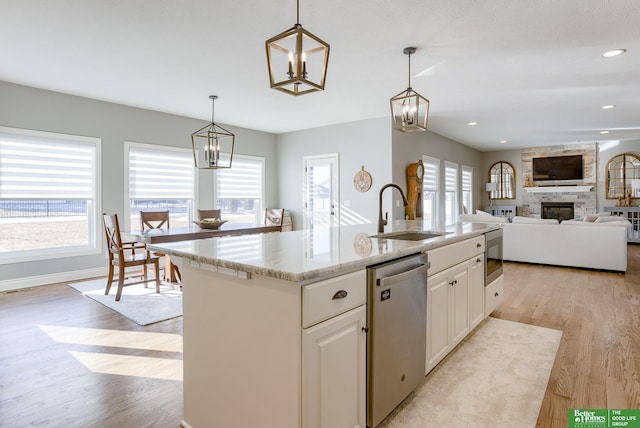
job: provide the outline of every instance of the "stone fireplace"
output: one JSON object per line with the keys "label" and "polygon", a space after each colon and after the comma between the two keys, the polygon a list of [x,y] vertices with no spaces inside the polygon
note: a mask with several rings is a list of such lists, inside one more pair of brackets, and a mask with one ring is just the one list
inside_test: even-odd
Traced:
{"label": "stone fireplace", "polygon": [[[573,155],[579,154],[583,156],[584,178],[580,184],[571,186],[560,183],[556,186],[528,188],[522,188],[521,202],[524,207],[528,208],[529,216],[537,218],[543,218],[542,209],[542,203],[560,203],[573,205],[573,214],[565,213],[561,217],[565,219],[582,217],[589,213],[596,213],[597,201],[596,195],[597,181],[598,147],[596,143],[582,143],[568,145],[530,148],[522,150],[521,155],[522,183],[526,182],[527,178],[532,178],[532,158],[537,157]],[[584,191],[584,186],[592,186],[588,191]]]}
{"label": "stone fireplace", "polygon": [[572,219],[574,218],[574,202],[541,202],[541,218],[546,219],[557,219],[560,221]]}

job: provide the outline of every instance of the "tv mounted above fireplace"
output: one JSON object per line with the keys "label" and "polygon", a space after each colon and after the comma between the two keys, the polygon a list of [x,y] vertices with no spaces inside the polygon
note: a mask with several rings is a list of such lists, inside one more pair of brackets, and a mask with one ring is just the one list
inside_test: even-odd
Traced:
{"label": "tv mounted above fireplace", "polygon": [[568,156],[560,156],[536,158],[532,158],[532,165],[533,181],[554,181],[583,180],[583,164],[582,155],[570,155]]}

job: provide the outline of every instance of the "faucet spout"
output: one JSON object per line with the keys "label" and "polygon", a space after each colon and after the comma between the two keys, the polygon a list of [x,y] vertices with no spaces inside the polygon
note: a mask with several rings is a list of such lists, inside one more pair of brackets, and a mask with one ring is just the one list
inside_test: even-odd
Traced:
{"label": "faucet spout", "polygon": [[386,188],[391,187],[396,188],[400,193],[402,197],[404,206],[408,206],[408,202],[402,190],[398,185],[391,183],[385,185],[380,189],[379,198],[379,210],[378,229],[378,233],[384,233],[384,226],[388,224],[387,218],[388,212],[384,219],[383,217],[382,210],[382,201],[383,193]]}

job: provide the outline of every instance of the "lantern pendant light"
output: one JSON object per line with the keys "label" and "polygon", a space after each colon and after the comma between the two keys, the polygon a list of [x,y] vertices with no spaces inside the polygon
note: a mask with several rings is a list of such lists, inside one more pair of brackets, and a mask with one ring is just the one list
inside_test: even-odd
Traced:
{"label": "lantern pendant light", "polygon": [[203,169],[214,169],[231,168],[234,146],[235,135],[220,126],[215,124],[214,119],[214,105],[217,95],[210,95],[209,97],[212,101],[212,118],[210,124],[191,134],[194,160],[196,168]]}
{"label": "lantern pendant light", "polygon": [[409,83],[408,88],[390,99],[393,128],[402,132],[425,131],[427,126],[429,107],[429,101],[420,95],[411,88],[411,70],[410,57],[417,50],[413,47],[408,47],[403,49],[403,53],[409,56]]}
{"label": "lantern pendant light", "polygon": [[317,91],[324,90],[330,47],[327,43],[303,28],[299,21],[299,0],[296,0],[297,6],[297,17],[296,24],[291,28],[273,37],[265,42],[270,83],[270,87],[296,96]]}

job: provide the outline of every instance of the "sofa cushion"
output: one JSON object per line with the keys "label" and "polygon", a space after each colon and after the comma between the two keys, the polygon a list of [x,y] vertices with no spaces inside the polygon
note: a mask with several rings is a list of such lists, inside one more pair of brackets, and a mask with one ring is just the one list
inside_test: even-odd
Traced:
{"label": "sofa cushion", "polygon": [[603,217],[598,217],[594,222],[594,224],[600,224],[604,223],[610,225],[616,224],[624,225],[626,226],[631,224],[627,219],[621,216],[601,216]]}
{"label": "sofa cushion", "polygon": [[601,212],[599,213],[586,214],[583,221],[587,222],[593,222],[597,220],[598,218],[603,217],[611,216],[611,212]]}
{"label": "sofa cushion", "polygon": [[557,219],[541,219],[530,217],[516,216],[512,219],[512,223],[534,223],[553,224],[557,224],[559,223]]}
{"label": "sofa cushion", "polygon": [[482,210],[480,210],[476,209],[476,214],[478,215],[482,215],[491,216],[493,215],[489,213]]}
{"label": "sofa cushion", "polygon": [[466,222],[487,223],[498,223],[500,224],[509,223],[509,218],[503,217],[494,216],[484,213],[486,214],[460,214],[458,220],[461,222]]}

